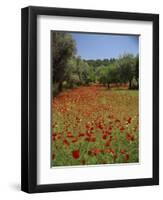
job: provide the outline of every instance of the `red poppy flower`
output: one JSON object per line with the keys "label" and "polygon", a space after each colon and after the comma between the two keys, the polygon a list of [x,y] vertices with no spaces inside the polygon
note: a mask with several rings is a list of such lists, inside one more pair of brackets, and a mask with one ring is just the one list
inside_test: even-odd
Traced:
{"label": "red poppy flower", "polygon": [[121,154],[125,154],[127,152],[123,149],[121,149],[120,152]]}
{"label": "red poppy flower", "polygon": [[73,138],[72,141],[74,143],[78,141],[78,139],[77,138]]}
{"label": "red poppy flower", "polygon": [[89,138],[90,136],[91,138],[92,134],[87,132],[86,134]]}
{"label": "red poppy flower", "polygon": [[101,129],[102,131],[103,127],[100,123],[99,128],[100,129]]}
{"label": "red poppy flower", "polygon": [[94,156],[98,155],[101,151],[100,149],[95,148],[93,149],[92,149],[89,151],[88,152],[89,155],[93,156],[94,154]]}
{"label": "red poppy flower", "polygon": [[65,145],[69,146],[71,144],[67,141],[69,140],[64,139],[63,142]]}
{"label": "red poppy flower", "polygon": [[106,140],[107,136],[107,134],[103,134],[102,138],[105,140]]}
{"label": "red poppy flower", "polygon": [[120,132],[123,132],[124,131],[124,127],[121,127],[120,130]]}
{"label": "red poppy flower", "polygon": [[56,136],[58,134],[53,132],[52,135],[52,136]]}
{"label": "red poppy flower", "polygon": [[94,137],[87,137],[86,136],[85,141],[91,142],[95,142],[96,140],[96,138]]}
{"label": "red poppy flower", "polygon": [[130,116],[127,121],[129,125],[131,122],[132,118]]}
{"label": "red poppy flower", "polygon": [[[107,135],[110,135],[111,133],[110,127],[108,131],[107,129],[104,133]],[[111,127],[111,129],[112,129],[112,128]]]}
{"label": "red poppy flower", "polygon": [[90,125],[88,124],[87,123],[85,127],[87,128],[85,129],[90,129]]}
{"label": "red poppy flower", "polygon": [[129,154],[125,154],[125,160],[128,161],[129,159]]}
{"label": "red poppy flower", "polygon": [[126,136],[126,140],[130,141],[134,141],[134,135],[130,133],[127,133]]}
{"label": "red poppy flower", "polygon": [[104,127],[103,127],[102,123],[99,123],[95,126],[97,126],[97,128],[101,129],[102,131]]}
{"label": "red poppy flower", "polygon": [[80,153],[79,150],[74,150],[73,152],[72,150],[72,155],[74,159],[78,159],[80,157]]}
{"label": "red poppy flower", "polygon": [[112,141],[113,137],[114,136],[110,136],[109,141]]}
{"label": "red poppy flower", "polygon": [[111,141],[109,139],[105,144],[105,146],[110,146]]}
{"label": "red poppy flower", "polygon": [[108,153],[112,152],[111,151],[110,147],[109,149],[105,149],[104,152]]}
{"label": "red poppy flower", "polygon": [[71,137],[70,138],[74,136],[71,134],[73,133],[69,132],[67,133],[67,137]]}
{"label": "red poppy flower", "polygon": [[86,135],[83,133],[79,133],[78,137],[82,137]]}
{"label": "red poppy flower", "polygon": [[95,142],[96,140],[95,136],[94,138],[93,136],[91,139],[91,142]]}

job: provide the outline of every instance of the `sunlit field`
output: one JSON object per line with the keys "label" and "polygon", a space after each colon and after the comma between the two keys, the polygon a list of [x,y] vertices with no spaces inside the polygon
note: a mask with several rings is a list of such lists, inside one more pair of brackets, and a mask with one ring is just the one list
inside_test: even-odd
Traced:
{"label": "sunlit field", "polygon": [[119,88],[113,88],[109,89],[101,85],[94,84],[89,86],[81,86],[75,89],[70,89],[62,92],[52,99],[52,147],[51,151],[52,161],[52,166],[61,166],[84,165],[106,164],[123,163],[134,163],[139,161],[139,126],[138,121],[139,117],[138,94],[138,90],[129,90],[125,87]]}

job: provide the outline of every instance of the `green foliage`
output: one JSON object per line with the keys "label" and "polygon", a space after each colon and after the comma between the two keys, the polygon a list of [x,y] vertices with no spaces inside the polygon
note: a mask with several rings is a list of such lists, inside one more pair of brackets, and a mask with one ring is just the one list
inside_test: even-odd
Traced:
{"label": "green foliage", "polygon": [[134,72],[135,62],[136,64],[134,56],[131,54],[127,54],[119,58],[118,63],[119,67],[120,77],[121,82],[127,83],[128,81],[130,85],[129,86],[131,89],[131,82],[133,79],[134,75]]}
{"label": "green foliage", "polygon": [[89,66],[87,62],[83,61],[80,57],[74,58],[76,57],[72,58],[68,61],[66,71],[66,80],[71,88],[76,86],[77,85],[87,85],[91,82],[94,82],[95,80],[95,75],[93,70],[91,66]]}
{"label": "green foliage", "polygon": [[97,79],[101,84],[106,85],[108,80],[107,81],[108,76],[107,78],[108,74],[108,67],[104,66],[99,66],[97,69],[96,74],[98,77],[98,79]]}
{"label": "green foliage", "polygon": [[100,66],[97,68],[96,69],[96,74],[98,77],[98,81],[102,84],[106,85],[106,83],[109,89],[111,83],[115,84],[122,83],[129,83],[129,88],[133,88],[136,85],[138,85],[139,77],[139,70],[138,72],[139,66],[139,61],[138,54],[135,58],[132,54],[126,54],[111,62],[109,62],[107,66]]}
{"label": "green foliage", "polygon": [[108,68],[108,70],[107,77],[108,81],[107,84],[108,82],[108,86],[109,88],[109,84],[113,83],[117,83],[120,82],[119,69],[120,68],[118,68],[116,63],[111,64]]}
{"label": "green foliage", "polygon": [[83,60],[85,61],[90,65],[94,67],[94,69],[98,68],[100,66],[109,66],[107,65],[113,63],[117,60],[114,58],[110,58],[112,59],[101,59],[91,60],[93,59],[87,60]]}

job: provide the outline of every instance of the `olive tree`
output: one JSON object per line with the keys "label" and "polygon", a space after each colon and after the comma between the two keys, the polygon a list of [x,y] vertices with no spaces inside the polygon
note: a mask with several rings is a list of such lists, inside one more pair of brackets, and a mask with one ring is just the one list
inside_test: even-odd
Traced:
{"label": "olive tree", "polygon": [[62,91],[62,86],[63,82],[66,78],[66,69],[68,61],[75,53],[76,51],[76,46],[75,42],[72,37],[71,34],[63,32],[57,32],[53,31],[52,34],[52,67],[53,79],[53,83],[55,86],[55,93]]}

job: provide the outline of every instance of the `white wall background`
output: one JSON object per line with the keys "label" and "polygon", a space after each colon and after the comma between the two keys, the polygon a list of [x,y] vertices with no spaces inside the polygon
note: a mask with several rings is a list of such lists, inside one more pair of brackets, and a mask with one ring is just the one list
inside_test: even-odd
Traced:
{"label": "white wall background", "polygon": [[[116,0],[54,0],[30,0],[26,1],[16,0],[6,0],[1,2],[0,11],[0,57],[0,199],[49,199],[47,200],[56,199],[67,199],[98,199],[102,198],[107,199],[123,199],[127,200],[130,199],[134,200],[146,198],[151,199],[162,199],[163,193],[163,176],[161,170],[160,171],[160,186],[127,188],[109,189],[94,190],[52,193],[36,194],[30,195],[20,191],[20,156],[21,152],[20,145],[20,138],[21,134],[20,129],[21,116],[20,115],[21,79],[20,62],[21,58],[20,53],[21,42],[20,25],[21,20],[20,16],[21,8],[30,5],[45,6],[60,7],[75,8],[96,9],[118,11],[143,12],[152,13],[160,13],[160,35],[163,35],[163,29],[162,22],[163,18],[162,0],[122,0],[124,1]],[[161,140],[163,139],[161,132],[163,131],[163,103],[161,103],[160,108],[160,154],[163,154],[163,148]],[[163,71],[161,67],[163,63],[161,56],[161,50],[162,46],[160,45],[160,79],[160,102],[163,102],[163,93],[161,90],[163,87]],[[163,160],[160,155],[160,169],[163,165]],[[160,44],[161,44],[163,38],[160,38]]]}

